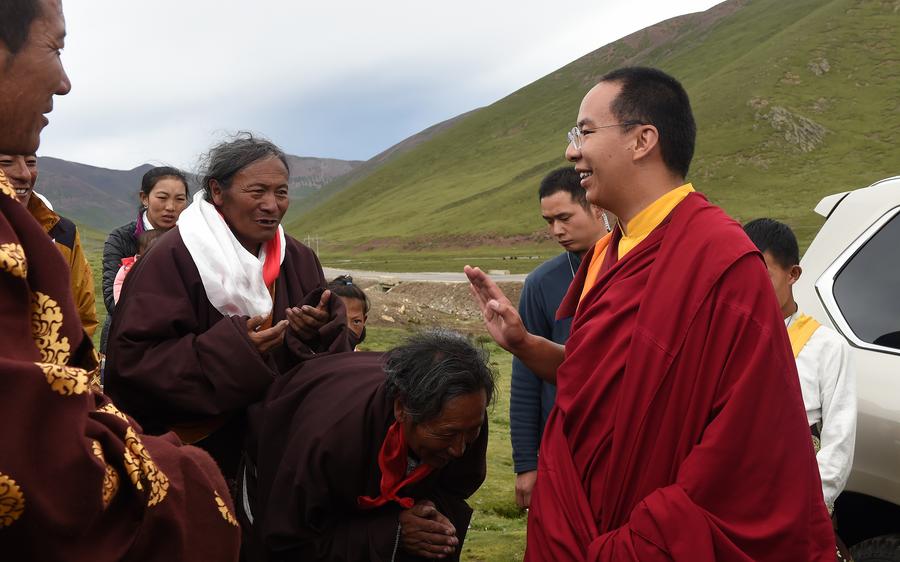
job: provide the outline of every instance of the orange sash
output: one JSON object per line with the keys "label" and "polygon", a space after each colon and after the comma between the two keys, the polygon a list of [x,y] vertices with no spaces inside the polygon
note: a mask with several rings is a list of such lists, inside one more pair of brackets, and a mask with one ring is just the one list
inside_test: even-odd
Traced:
{"label": "orange sash", "polygon": [[796,359],[802,350],[814,333],[821,325],[818,321],[811,317],[801,313],[795,319],[787,329],[794,357]]}

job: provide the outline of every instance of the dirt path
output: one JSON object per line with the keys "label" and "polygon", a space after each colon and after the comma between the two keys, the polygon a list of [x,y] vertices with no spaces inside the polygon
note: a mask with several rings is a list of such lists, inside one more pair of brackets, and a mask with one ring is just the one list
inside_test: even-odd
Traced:
{"label": "dirt path", "polygon": [[[342,270],[331,268],[325,268],[326,279],[332,279],[338,275],[350,273],[357,284],[366,292],[371,304],[367,323],[372,326],[417,327],[426,328],[436,326],[475,331],[482,329],[481,315],[469,292],[469,288],[463,273],[390,273]],[[518,303],[524,275],[492,275],[511,302]]]}
{"label": "dirt path", "polygon": [[[327,279],[332,279],[338,275],[349,274],[355,279],[394,282],[430,282],[463,283],[468,282],[463,271],[455,272],[423,272],[401,273],[350,270],[327,267],[323,267]],[[515,274],[501,273],[491,270],[491,277],[498,282],[504,282],[523,283],[527,274]]]}

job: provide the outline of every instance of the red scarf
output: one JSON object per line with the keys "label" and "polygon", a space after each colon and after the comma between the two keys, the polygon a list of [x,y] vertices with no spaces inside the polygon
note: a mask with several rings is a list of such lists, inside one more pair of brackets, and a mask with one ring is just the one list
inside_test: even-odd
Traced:
{"label": "red scarf", "polygon": [[415,502],[414,498],[406,497],[401,497],[397,494],[404,487],[422,480],[432,472],[434,467],[423,463],[419,464],[410,474],[406,476],[408,450],[408,446],[401,424],[395,421],[388,430],[379,453],[378,462],[382,475],[380,486],[380,495],[374,498],[360,495],[357,499],[358,506],[362,509],[373,509],[381,506],[391,501],[395,501],[405,509],[411,508]]}
{"label": "red scarf", "polygon": [[280,237],[276,231],[276,235],[266,243],[266,256],[263,268],[263,278],[267,287],[272,287],[279,274],[280,270],[281,262],[280,258],[281,254],[281,246]]}

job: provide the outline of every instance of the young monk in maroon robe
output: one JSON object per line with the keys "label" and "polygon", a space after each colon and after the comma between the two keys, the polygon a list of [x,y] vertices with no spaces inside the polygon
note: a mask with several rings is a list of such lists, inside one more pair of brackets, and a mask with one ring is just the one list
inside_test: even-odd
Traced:
{"label": "young monk in maroon robe", "polygon": [[105,380],[107,391],[128,414],[135,416],[150,432],[176,431],[184,440],[206,449],[216,459],[228,479],[234,477],[240,457],[246,406],[260,400],[275,376],[318,352],[352,350],[340,299],[330,299],[321,267],[313,251],[285,234],[279,222],[288,208],[288,166],[285,154],[272,143],[245,134],[215,146],[208,155],[207,172],[191,205],[181,215],[177,226],[144,255],[126,279],[110,332]]}
{"label": "young monk in maroon robe", "polygon": [[493,394],[493,378],[485,353],[454,333],[428,331],[385,355],[374,353],[342,353],[311,360],[275,381],[263,403],[250,409],[249,457],[239,482],[245,544],[253,561],[458,560],[472,511],[464,501],[483,483],[488,432],[485,409]]}
{"label": "young monk in maroon robe", "polygon": [[[169,562],[175,560],[232,561],[238,557],[239,530],[225,482],[212,459],[200,449],[182,446],[175,434],[150,438],[91,385],[99,370],[96,351],[83,330],[71,292],[67,265],[51,239],[17,198],[6,177],[0,172],[0,379],[3,386],[0,396],[0,560],[99,562],[129,560]],[[52,105],[52,95],[65,95],[71,86],[58,58],[66,29],[58,0],[4,0],[0,17],[0,153],[34,153],[38,144],[43,112]]]}
{"label": "young monk in maroon robe", "polygon": [[627,68],[607,74],[584,98],[566,155],[581,173],[589,201],[615,212],[621,225],[589,251],[557,315],[574,315],[571,336],[564,348],[526,333],[513,307],[481,271],[466,268],[492,336],[538,373],[558,382],[557,403],[547,423],[539,455],[539,473],[529,513],[527,560],[834,561],[835,543],[822,495],[791,350],[763,261],[737,224],[684,182],[693,151],[695,128],[687,95],[676,80],[655,69]]}

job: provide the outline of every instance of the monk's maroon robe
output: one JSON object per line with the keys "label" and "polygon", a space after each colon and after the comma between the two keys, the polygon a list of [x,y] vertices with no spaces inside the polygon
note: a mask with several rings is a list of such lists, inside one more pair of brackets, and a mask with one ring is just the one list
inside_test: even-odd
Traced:
{"label": "monk's maroon robe", "polygon": [[[264,402],[250,408],[248,446],[250,481],[247,505],[240,493],[239,510],[249,505],[253,520],[251,538],[245,533],[245,543],[255,543],[254,560],[359,561],[390,561],[397,535],[400,506],[392,502],[369,511],[357,507],[358,496],[378,497],[381,477],[377,458],[389,427],[394,423],[393,405],[386,397],[381,353],[338,353],[309,361],[276,381],[271,387]],[[458,560],[472,512],[465,501],[485,479],[488,430],[486,420],[478,438],[468,447],[462,457],[429,474],[424,480],[400,489],[400,496],[431,500],[455,526],[460,544],[455,554],[443,560]],[[420,560],[399,550],[396,560]]]}
{"label": "monk's maroon robe", "polygon": [[[164,432],[173,427],[183,436],[210,452],[230,479],[236,473],[245,426],[244,415],[247,406],[261,399],[275,376],[318,352],[352,350],[341,299],[330,299],[332,320],[322,328],[316,341],[303,342],[288,328],[284,344],[265,356],[260,355],[247,334],[247,317],[224,317],[208,300],[197,268],[176,227],[157,241],[152,250],[138,261],[127,277],[110,331],[104,384],[107,392],[125,412],[133,416],[150,432]],[[319,261],[312,251],[292,238],[286,236],[286,255],[275,284],[273,324],[285,319],[285,308],[306,304],[317,305],[326,283]]]}
{"label": "monk's maroon robe", "polygon": [[200,560],[221,561],[238,560],[239,530],[225,482],[212,459],[203,450],[181,445],[176,436],[150,437],[116,408],[107,397],[90,389],[89,371],[97,365],[91,341],[85,336],[72,298],[66,264],[51,239],[16,198],[0,172],[0,379],[3,389],[0,393],[0,560],[94,562]]}
{"label": "monk's maroon robe", "polygon": [[757,561],[834,561],[835,542],[823,497],[790,345],[763,261],[737,224],[699,194],[689,195],[654,232],[619,261],[613,239],[597,282],[578,305],[590,256],[584,260],[558,315],[575,315],[564,362],[559,369],[557,403],[547,422],[539,457],[539,473],[529,515],[526,560]]}

